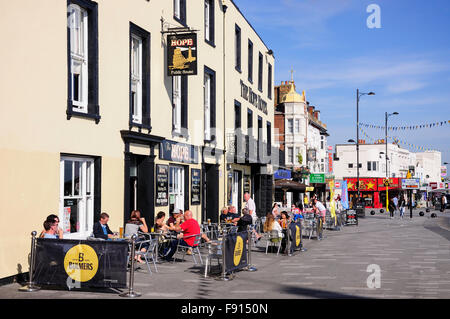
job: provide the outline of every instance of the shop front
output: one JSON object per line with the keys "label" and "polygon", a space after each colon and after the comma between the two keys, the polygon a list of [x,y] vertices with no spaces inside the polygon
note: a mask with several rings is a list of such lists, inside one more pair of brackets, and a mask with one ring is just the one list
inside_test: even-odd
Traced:
{"label": "shop front", "polygon": [[[401,179],[397,178],[389,178],[388,195],[388,200],[392,199],[396,195],[398,199],[401,192]],[[380,206],[374,208],[379,208],[387,206],[386,205],[386,193],[385,178],[379,178],[377,179],[378,185],[378,190],[379,196]]]}
{"label": "shop front", "polygon": [[[359,178],[359,187],[360,195],[365,203],[365,207],[370,208],[377,208],[381,207],[379,194],[378,191],[378,187],[377,178]],[[344,178],[345,181],[347,181],[347,184],[349,196],[349,204],[352,209],[355,205],[357,200],[358,189],[357,184],[357,178]]]}

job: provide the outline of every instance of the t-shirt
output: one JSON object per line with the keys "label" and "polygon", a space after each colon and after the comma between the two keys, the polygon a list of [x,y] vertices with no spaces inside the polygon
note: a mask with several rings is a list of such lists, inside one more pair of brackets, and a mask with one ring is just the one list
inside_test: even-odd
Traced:
{"label": "t-shirt", "polygon": [[318,201],[317,201],[315,205],[320,212],[326,211],[326,209],[322,203]]}
{"label": "t-shirt", "polygon": [[252,224],[253,220],[251,216],[247,214],[241,217],[237,223],[239,233],[240,232],[245,231],[247,230],[247,226]]}
{"label": "t-shirt", "polygon": [[[200,227],[198,223],[195,219],[191,218],[182,223],[180,226],[183,231],[184,237],[188,237],[188,236],[200,234]],[[193,237],[185,238],[184,240],[189,246],[193,246],[195,241],[195,236],[191,236]]]}
{"label": "t-shirt", "polygon": [[56,239],[58,238],[56,234],[51,234],[45,233],[44,236],[44,238]]}
{"label": "t-shirt", "polygon": [[249,213],[251,210],[251,214],[253,221],[254,224],[257,218],[256,211],[256,207],[255,203],[253,199],[249,198],[249,200],[247,202],[245,207],[249,210]]}

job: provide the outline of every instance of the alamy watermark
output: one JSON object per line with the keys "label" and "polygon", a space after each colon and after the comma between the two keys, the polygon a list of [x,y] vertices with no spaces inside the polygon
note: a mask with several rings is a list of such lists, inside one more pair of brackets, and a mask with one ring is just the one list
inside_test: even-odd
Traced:
{"label": "alamy watermark", "polygon": [[366,23],[368,28],[371,29],[377,28],[377,29],[381,28],[381,9],[379,5],[375,4],[371,4],[367,7],[366,12],[371,14],[367,17]]}
{"label": "alamy watermark", "polygon": [[370,289],[374,289],[381,288],[381,269],[379,265],[375,264],[370,264],[365,271],[371,273],[366,280],[367,286]]}

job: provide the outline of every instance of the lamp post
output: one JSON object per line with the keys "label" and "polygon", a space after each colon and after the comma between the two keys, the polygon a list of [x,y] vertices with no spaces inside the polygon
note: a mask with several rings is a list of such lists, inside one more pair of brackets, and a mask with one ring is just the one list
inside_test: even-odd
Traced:
{"label": "lamp post", "polygon": [[[388,123],[388,118],[393,115],[397,115],[399,114],[398,112],[394,112],[389,114],[386,112],[385,113],[385,155],[386,175],[386,185],[389,180],[388,169],[388,143],[387,139]],[[386,187],[386,208],[387,212],[389,212],[389,208],[388,203],[389,203],[388,198],[388,190],[389,186],[387,184]]]}
{"label": "lamp post", "polygon": [[359,101],[361,96],[366,95],[375,95],[375,93],[373,92],[365,93],[359,92],[359,88],[356,91],[356,117],[357,115],[356,122],[356,127],[357,139],[356,143],[357,159],[357,200],[359,203],[360,197],[360,193],[359,186],[360,188],[359,181]]}

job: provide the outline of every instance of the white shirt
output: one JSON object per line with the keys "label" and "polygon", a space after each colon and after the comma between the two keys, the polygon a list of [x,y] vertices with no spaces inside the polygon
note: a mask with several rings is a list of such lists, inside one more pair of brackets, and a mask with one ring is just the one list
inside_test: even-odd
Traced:
{"label": "white shirt", "polygon": [[256,210],[256,206],[254,200],[251,198],[250,197],[246,204],[245,209],[246,207],[249,211],[252,217],[253,221],[253,223],[255,223],[257,218]]}
{"label": "white shirt", "polygon": [[278,231],[278,235],[279,237],[283,237],[283,234],[281,226],[277,221],[275,221],[273,222],[273,226],[272,230],[274,230]]}
{"label": "white shirt", "polygon": [[315,205],[319,211],[326,211],[326,209],[322,203],[318,201],[317,201]]}

